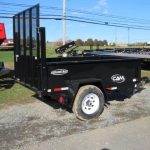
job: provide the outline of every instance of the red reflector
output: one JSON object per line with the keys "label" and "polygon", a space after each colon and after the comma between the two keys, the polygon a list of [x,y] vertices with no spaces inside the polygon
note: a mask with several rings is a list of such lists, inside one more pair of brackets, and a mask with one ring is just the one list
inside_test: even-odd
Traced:
{"label": "red reflector", "polygon": [[117,87],[109,87],[105,89],[112,91],[113,90],[117,90]]}
{"label": "red reflector", "polygon": [[107,87],[109,88],[105,88],[108,90],[112,90],[112,87]]}
{"label": "red reflector", "polygon": [[59,98],[59,102],[61,105],[64,101],[63,97],[61,95]]}
{"label": "red reflector", "polygon": [[60,92],[61,90],[61,88],[54,88],[54,92]]}

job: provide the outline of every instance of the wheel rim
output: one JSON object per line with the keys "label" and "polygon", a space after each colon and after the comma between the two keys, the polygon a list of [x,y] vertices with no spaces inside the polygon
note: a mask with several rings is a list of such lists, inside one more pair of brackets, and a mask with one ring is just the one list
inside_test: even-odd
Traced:
{"label": "wheel rim", "polygon": [[93,114],[98,111],[100,103],[99,98],[96,94],[92,93],[91,93],[87,95],[83,98],[82,105],[82,111],[86,114],[91,115],[89,114]]}

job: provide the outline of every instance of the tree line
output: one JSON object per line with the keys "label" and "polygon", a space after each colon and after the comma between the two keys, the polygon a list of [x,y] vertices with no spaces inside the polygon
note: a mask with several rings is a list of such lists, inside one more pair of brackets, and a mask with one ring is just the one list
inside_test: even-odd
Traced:
{"label": "tree line", "polygon": [[107,40],[102,40],[94,39],[94,40],[91,38],[88,39],[84,41],[81,39],[77,39],[76,41],[76,45],[79,46],[108,46],[108,44]]}

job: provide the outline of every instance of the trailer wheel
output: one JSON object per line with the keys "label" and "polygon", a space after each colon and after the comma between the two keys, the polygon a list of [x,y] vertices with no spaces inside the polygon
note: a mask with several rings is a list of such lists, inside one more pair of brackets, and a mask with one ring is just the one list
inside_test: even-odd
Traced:
{"label": "trailer wheel", "polygon": [[81,119],[82,120],[87,120],[99,117],[102,112],[103,112],[104,106],[104,96],[102,92],[98,87],[91,85],[85,85],[87,86],[82,86],[79,90],[76,96],[73,107],[73,111],[77,118]]}

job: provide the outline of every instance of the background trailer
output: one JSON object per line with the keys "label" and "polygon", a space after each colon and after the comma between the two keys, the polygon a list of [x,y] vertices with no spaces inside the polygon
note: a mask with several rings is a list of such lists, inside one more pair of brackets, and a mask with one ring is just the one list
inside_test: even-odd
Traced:
{"label": "background trailer", "polygon": [[0,23],[0,45],[3,43],[6,38],[6,36],[5,27],[3,23]]}

